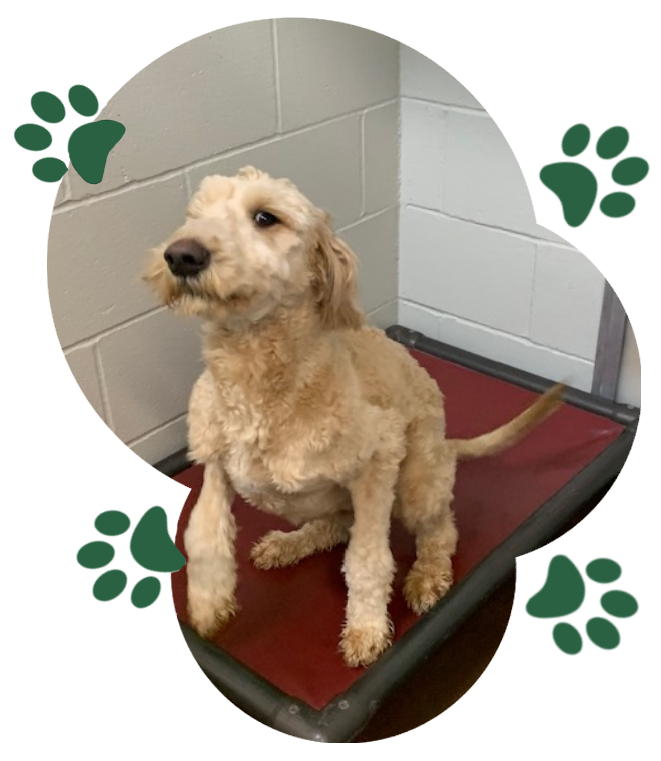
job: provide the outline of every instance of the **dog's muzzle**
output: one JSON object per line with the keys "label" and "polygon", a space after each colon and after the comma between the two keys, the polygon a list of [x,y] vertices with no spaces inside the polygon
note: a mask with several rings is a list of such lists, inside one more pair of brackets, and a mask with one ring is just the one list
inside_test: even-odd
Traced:
{"label": "dog's muzzle", "polygon": [[196,276],[208,266],[210,261],[210,252],[194,239],[180,239],[171,244],[164,253],[164,257],[172,274],[178,277],[185,278]]}

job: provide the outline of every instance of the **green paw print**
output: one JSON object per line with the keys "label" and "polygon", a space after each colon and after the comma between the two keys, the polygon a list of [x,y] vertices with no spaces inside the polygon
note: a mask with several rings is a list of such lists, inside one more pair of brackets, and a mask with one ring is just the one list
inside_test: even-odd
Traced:
{"label": "green paw print", "polygon": [[[152,507],[142,517],[133,532],[130,542],[130,551],[137,563],[145,569],[157,572],[175,572],[185,565],[185,558],[172,542],[167,531],[167,520],[165,512],[161,507]],[[114,559],[115,549],[105,541],[94,541],[83,546],[78,552],[77,560],[80,565],[89,569],[98,569],[106,566]],[[94,598],[101,601],[108,601],[120,596],[127,584],[127,576],[122,570],[108,570],[96,579],[93,589]],[[116,536],[126,533],[131,523],[127,515],[119,511],[107,511],[96,517],[95,528],[105,536]],[[144,608],[152,604],[159,597],[161,586],[159,579],[153,576],[148,576],[137,582],[132,591],[131,600],[135,607]]]}
{"label": "green paw print", "polygon": [[[543,167],[540,174],[540,179],[561,201],[565,220],[571,227],[577,227],[585,221],[593,208],[597,195],[597,181],[591,170],[581,164],[573,162],[558,162]],[[625,186],[633,185],[644,179],[649,170],[649,165],[643,158],[631,157],[619,161],[612,170],[612,178],[617,184]],[[629,142],[629,133],[625,128],[617,126],[606,130],[597,141],[596,152],[601,159],[611,159],[621,155]],[[635,206],[635,200],[630,194],[623,192],[614,192],[607,195],[601,200],[600,207],[603,214],[610,217],[622,217],[631,213]],[[562,151],[569,157],[579,156],[586,149],[590,140],[590,130],[585,124],[576,124],[567,131],[562,142]]]}
{"label": "green paw print", "polygon": [[[526,609],[530,615],[539,618],[554,618],[569,615],[579,610],[585,598],[586,587],[580,572],[570,559],[559,554],[551,560],[547,579],[543,588],[529,600]],[[616,648],[620,643],[620,635],[618,630],[610,620],[600,617],[593,617],[586,623],[587,637],[598,647],[608,650]],[[602,609],[613,617],[624,618],[634,615],[638,609],[638,604],[634,597],[626,592],[613,590],[603,594],[600,601]],[[568,654],[577,654],[582,648],[583,641],[580,632],[571,624],[561,621],[553,628],[553,638],[559,649]],[[610,583],[618,579],[621,574],[621,568],[616,562],[603,558],[590,562],[586,569],[587,576],[592,580],[601,584]]]}
{"label": "green paw print", "polygon": [[[68,152],[72,164],[82,179],[91,184],[97,184],[102,180],[108,154],[124,135],[125,127],[121,123],[111,120],[103,120],[83,125],[74,130],[69,139]],[[65,118],[65,106],[59,98],[51,93],[42,91],[32,96],[31,103],[33,112],[43,121],[52,124],[60,123]],[[45,127],[35,124],[23,124],[16,129],[14,134],[16,142],[23,148],[33,151],[43,151],[52,144],[51,134]],[[99,106],[96,96],[90,89],[82,85],[75,85],[69,89],[68,99],[71,106],[80,115],[90,117],[97,113]],[[58,158],[47,157],[38,160],[33,166],[33,173],[36,178],[45,182],[58,182],[68,170],[66,164]]]}

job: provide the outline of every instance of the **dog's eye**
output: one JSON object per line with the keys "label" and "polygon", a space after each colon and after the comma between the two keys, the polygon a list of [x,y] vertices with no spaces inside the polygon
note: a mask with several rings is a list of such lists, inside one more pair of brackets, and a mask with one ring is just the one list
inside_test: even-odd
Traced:
{"label": "dog's eye", "polygon": [[261,210],[256,212],[253,218],[257,226],[262,228],[271,227],[279,222],[278,218],[274,215],[265,211]]}

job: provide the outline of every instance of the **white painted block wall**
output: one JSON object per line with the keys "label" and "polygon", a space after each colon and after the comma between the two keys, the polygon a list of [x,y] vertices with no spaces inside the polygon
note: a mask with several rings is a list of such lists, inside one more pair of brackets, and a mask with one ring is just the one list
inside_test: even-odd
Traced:
{"label": "white painted block wall", "polygon": [[111,99],[98,118],[115,118],[126,126],[126,135],[111,153],[103,181],[96,186],[85,184],[72,168],[64,178],[52,219],[48,261],[49,289],[55,326],[70,367],[90,403],[120,439],[148,462],[155,462],[185,446],[185,412],[191,387],[201,370],[197,322],[172,316],[138,279],[147,251],[182,221],[187,198],[206,174],[231,173],[250,163],[273,174],[290,176],[315,203],[332,213],[336,227],[360,258],[362,303],[372,322],[384,327],[397,321],[399,50],[397,42],[360,28],[332,22],[291,19],[250,23],[207,34],[173,50],[136,75]]}
{"label": "white painted block wall", "polygon": [[579,388],[590,391],[604,286],[604,278],[588,259],[550,231],[536,225],[527,187],[517,162],[502,133],[474,97],[441,67],[404,45],[400,51],[402,128],[399,295],[399,322],[448,343],[544,376],[563,380]]}

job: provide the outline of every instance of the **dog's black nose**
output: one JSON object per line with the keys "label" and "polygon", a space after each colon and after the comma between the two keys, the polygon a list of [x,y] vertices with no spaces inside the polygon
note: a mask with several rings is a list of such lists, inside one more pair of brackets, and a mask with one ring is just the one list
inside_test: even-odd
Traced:
{"label": "dog's black nose", "polygon": [[197,275],[208,266],[210,259],[210,252],[194,239],[180,239],[171,244],[166,250],[164,254],[165,259],[171,272],[176,276],[185,278]]}

